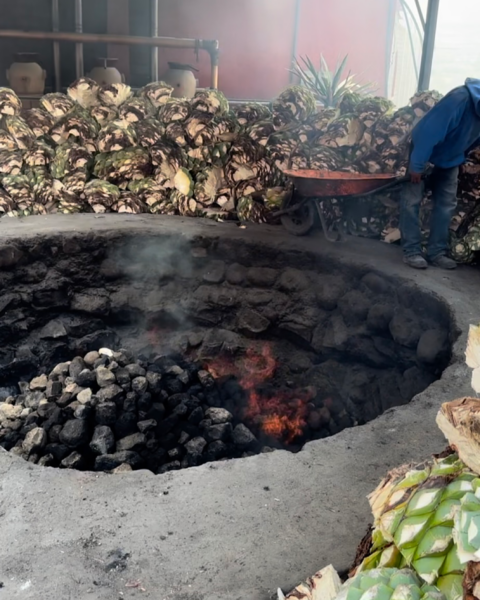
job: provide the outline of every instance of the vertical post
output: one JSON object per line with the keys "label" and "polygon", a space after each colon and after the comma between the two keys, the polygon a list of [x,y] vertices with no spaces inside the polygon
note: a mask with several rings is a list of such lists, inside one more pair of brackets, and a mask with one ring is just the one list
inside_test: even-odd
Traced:
{"label": "vertical post", "polygon": [[[107,30],[109,34],[128,35],[130,31],[129,14],[129,0],[107,0],[108,23]],[[107,44],[107,57],[118,59],[117,67],[125,78],[125,82],[130,82],[130,55],[131,47],[126,45],[112,44]]]}
{"label": "vertical post", "polygon": [[214,46],[209,49],[210,56],[211,60],[211,83],[210,85],[211,89],[218,89],[219,77],[219,45],[218,40]]}
{"label": "vertical post", "polygon": [[[151,37],[158,37],[159,21],[159,7],[158,0],[151,0]],[[158,47],[152,47],[151,52],[151,78],[152,82],[158,81],[159,73],[159,52]]]}
{"label": "vertical post", "polygon": [[[294,23],[293,40],[292,47],[291,64],[291,68],[293,68],[297,57],[298,44],[299,34],[300,21],[301,7],[301,0],[296,0],[295,5]],[[290,72],[290,83],[294,83],[295,77],[294,73]]]}
{"label": "vertical post", "polygon": [[431,76],[434,53],[436,33],[438,20],[439,6],[440,0],[429,0],[427,12],[423,47],[418,86],[418,91],[423,91],[429,89]]}
{"label": "vertical post", "polygon": [[[56,93],[61,91],[61,66],[60,47],[60,43],[57,41],[53,43],[53,51],[54,69],[55,89]],[[60,32],[59,2],[59,0],[52,0],[52,28],[54,32]]]}
{"label": "vertical post", "polygon": [[[75,47],[75,52],[76,74],[77,79],[84,76],[84,64],[83,43],[77,43]],[[83,15],[82,0],[75,0],[75,33],[83,33]]]}
{"label": "vertical post", "polygon": [[397,4],[396,0],[388,0],[389,5],[388,6],[387,27],[386,44],[385,73],[385,77],[384,94],[387,99],[389,97],[390,87],[390,78],[392,55],[393,40],[394,36],[395,23],[395,19]]}

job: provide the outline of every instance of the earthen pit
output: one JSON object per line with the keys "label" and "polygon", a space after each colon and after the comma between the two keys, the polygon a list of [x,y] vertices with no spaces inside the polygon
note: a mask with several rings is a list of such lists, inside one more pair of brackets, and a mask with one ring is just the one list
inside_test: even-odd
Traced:
{"label": "earthen pit", "polygon": [[[244,386],[245,374],[239,367],[246,355],[273,358],[276,368],[262,384],[266,396],[309,390],[302,435],[290,441],[257,434],[259,445],[229,454],[235,457],[279,447],[298,451],[306,441],[324,438],[348,427],[368,422],[393,406],[404,405],[438,378],[448,363],[453,332],[449,312],[439,299],[377,273],[325,263],[309,253],[285,252],[259,244],[221,240],[206,236],[188,240],[176,235],[141,236],[113,234],[95,234],[22,241],[0,248],[0,383],[2,399],[19,394],[18,383],[49,371],[57,364],[103,347],[128,349],[143,361],[149,356],[174,356],[174,362],[196,363],[222,376],[231,369]],[[168,459],[149,465],[145,447],[143,460],[133,466],[158,472],[213,460],[207,444],[199,459],[183,463],[167,454],[178,446],[169,448],[158,434],[148,450],[150,454],[162,449]],[[12,429],[12,418],[0,423],[0,442],[6,449],[21,448],[29,426]],[[234,412],[228,394],[207,404],[227,406]],[[136,423],[148,420],[148,410],[141,410],[136,399]],[[199,382],[188,381],[174,393],[186,393]],[[71,416],[61,412],[57,425],[64,426]],[[122,418],[124,403],[117,402],[118,418]],[[31,425],[42,426],[44,416],[35,421],[31,416]],[[192,439],[206,435],[201,428]],[[37,462],[40,455],[23,456]]]}

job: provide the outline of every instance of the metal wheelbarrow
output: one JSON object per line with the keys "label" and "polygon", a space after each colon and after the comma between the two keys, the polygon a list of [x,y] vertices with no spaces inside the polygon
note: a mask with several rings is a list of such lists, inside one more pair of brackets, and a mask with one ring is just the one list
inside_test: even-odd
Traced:
{"label": "metal wheelbarrow", "polygon": [[326,239],[331,242],[341,241],[346,237],[342,227],[332,235],[327,226],[321,205],[322,201],[330,199],[353,200],[392,190],[403,183],[410,181],[410,176],[397,178],[387,174],[366,175],[353,173],[310,170],[287,171],[283,172],[292,180],[294,187],[293,194],[285,199],[281,209],[273,215],[281,220],[283,226],[290,233],[297,236],[303,236],[308,234],[314,226],[317,213]]}

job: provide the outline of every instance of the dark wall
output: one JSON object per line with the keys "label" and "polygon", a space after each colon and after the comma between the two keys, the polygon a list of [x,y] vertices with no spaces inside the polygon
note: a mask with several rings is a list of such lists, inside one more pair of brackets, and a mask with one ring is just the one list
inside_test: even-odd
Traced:
{"label": "dark wall", "polygon": [[[0,27],[6,29],[16,29],[29,31],[52,31],[51,0],[0,0]],[[53,46],[52,42],[48,41],[17,39],[0,39],[0,85],[7,85],[6,71],[14,59],[14,54],[18,52],[35,52],[39,54],[39,62],[47,72],[47,91],[52,91],[54,87]],[[83,23],[84,31],[90,33],[107,33],[107,0],[83,0]],[[61,43],[61,63],[62,83],[64,87],[69,85],[75,78],[75,54],[74,43]],[[60,25],[61,31],[74,31],[74,0],[60,0]],[[84,61],[86,74],[95,64],[95,58],[106,56],[107,50],[105,44],[86,44],[84,48]]]}
{"label": "dark wall", "polygon": [[[151,51],[149,47],[136,46],[132,46],[130,50],[130,84],[135,87],[142,87],[151,81]],[[151,36],[150,11],[150,0],[130,0],[129,5],[130,35],[139,36]]]}

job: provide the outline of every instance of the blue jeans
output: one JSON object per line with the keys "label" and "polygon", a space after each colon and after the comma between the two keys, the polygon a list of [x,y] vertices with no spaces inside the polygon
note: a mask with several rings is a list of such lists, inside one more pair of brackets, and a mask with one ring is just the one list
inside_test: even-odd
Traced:
{"label": "blue jeans", "polygon": [[[431,176],[430,182],[433,194],[433,207],[430,224],[430,232],[427,249],[427,258],[432,260],[447,253],[449,237],[449,228],[457,203],[457,192],[459,168],[457,167],[446,169],[435,167]],[[402,246],[405,256],[422,255],[420,219],[419,215],[420,204],[424,196],[425,186],[423,180],[421,184],[406,183],[402,192],[400,223],[400,227],[402,239]]]}

